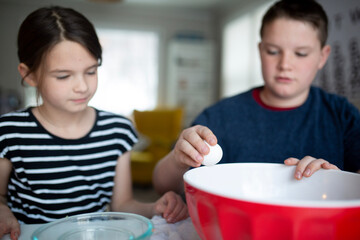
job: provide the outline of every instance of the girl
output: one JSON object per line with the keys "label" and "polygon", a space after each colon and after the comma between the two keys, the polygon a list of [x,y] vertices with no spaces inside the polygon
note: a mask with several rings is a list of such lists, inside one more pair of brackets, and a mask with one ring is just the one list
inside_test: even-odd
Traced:
{"label": "girl", "polygon": [[154,203],[141,203],[133,200],[130,167],[130,151],[138,139],[131,122],[124,117],[92,108],[87,105],[97,89],[97,69],[101,64],[101,47],[93,25],[81,14],[71,9],[59,7],[50,7],[36,10],[25,19],[20,28],[18,36],[18,55],[20,62],[18,68],[23,81],[37,89],[37,98],[41,97],[42,103],[36,107],[31,107],[24,110],[3,115],[0,120],[0,237],[9,232],[12,239],[17,239],[20,233],[19,223],[44,223],[75,214],[104,211],[108,205],[111,211],[133,212],[148,217],[160,214],[169,222],[179,221],[187,217],[187,209],[181,197],[172,192],[167,193]]}

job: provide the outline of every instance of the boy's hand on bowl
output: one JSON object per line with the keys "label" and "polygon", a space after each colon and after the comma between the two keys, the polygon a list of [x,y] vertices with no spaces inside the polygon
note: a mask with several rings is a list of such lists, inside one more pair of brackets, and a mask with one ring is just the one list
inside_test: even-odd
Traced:
{"label": "boy's hand on bowl", "polygon": [[300,180],[303,176],[306,177],[310,177],[313,173],[322,168],[323,169],[330,169],[341,170],[336,166],[323,159],[318,159],[310,156],[306,156],[300,160],[296,158],[289,158],[284,161],[285,165],[291,166],[296,165],[295,176],[296,179]]}
{"label": "boy's hand on bowl", "polygon": [[171,191],[165,193],[160,199],[156,201],[154,209],[155,213],[154,215],[162,215],[163,218],[169,223],[174,223],[185,219],[189,216],[187,206],[179,195]]}

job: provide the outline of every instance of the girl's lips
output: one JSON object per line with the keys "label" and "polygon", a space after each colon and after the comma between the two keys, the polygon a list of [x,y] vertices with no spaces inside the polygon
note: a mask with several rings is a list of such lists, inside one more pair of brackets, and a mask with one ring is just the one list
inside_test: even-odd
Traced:
{"label": "girl's lips", "polygon": [[73,99],[72,101],[76,103],[82,103],[87,101],[87,98],[80,98],[78,99]]}

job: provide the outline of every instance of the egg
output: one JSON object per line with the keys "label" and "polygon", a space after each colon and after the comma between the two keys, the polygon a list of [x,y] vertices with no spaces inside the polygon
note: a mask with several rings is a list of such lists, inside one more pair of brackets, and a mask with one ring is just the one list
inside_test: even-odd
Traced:
{"label": "egg", "polygon": [[209,145],[206,141],[204,141],[208,146],[210,148],[210,152],[206,155],[205,154],[204,159],[201,165],[210,166],[217,164],[222,158],[223,154],[222,148],[217,144],[214,146]]}

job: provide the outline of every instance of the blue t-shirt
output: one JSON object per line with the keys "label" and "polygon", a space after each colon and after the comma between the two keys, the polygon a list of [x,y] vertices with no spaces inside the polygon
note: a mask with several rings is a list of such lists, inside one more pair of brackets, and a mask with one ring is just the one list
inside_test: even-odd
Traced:
{"label": "blue t-shirt", "polygon": [[223,157],[220,163],[247,162],[260,162],[281,163],[289,157],[301,158],[308,156],[324,159],[344,170],[351,171],[360,171],[360,114],[358,109],[348,102],[346,98],[327,93],[319,88],[311,87],[308,98],[304,104],[294,109],[280,111],[268,109],[257,102],[253,96],[254,89],[232,97],[224,99],[204,110],[194,121],[193,125],[199,124],[209,127],[217,137],[219,145],[223,148]]}

